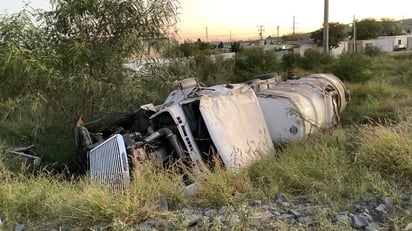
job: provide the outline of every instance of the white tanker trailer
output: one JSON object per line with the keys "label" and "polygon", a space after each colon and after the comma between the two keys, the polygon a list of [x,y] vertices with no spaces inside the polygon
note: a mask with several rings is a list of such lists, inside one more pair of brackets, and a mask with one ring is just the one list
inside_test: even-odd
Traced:
{"label": "white tanker trailer", "polygon": [[340,120],[340,113],[344,110],[349,99],[349,94],[341,80],[331,74],[312,74],[303,78],[281,82],[257,79],[252,81],[252,85],[258,98],[267,124],[270,131],[271,138],[275,143],[293,140],[300,140],[304,138],[317,130],[330,128]]}

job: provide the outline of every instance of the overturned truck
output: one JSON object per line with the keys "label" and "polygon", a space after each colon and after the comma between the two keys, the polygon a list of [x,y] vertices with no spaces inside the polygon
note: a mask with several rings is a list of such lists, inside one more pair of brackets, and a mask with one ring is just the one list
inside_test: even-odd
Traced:
{"label": "overturned truck", "polygon": [[[190,170],[196,169],[200,164],[212,167],[218,164],[228,169],[237,169],[249,164],[271,150],[276,143],[303,139],[315,131],[331,127],[336,124],[349,99],[349,93],[342,82],[333,74],[314,74],[298,79],[283,81],[275,74],[265,74],[254,78],[246,83],[227,84],[205,87],[193,78],[176,82],[173,90],[162,105],[155,106],[151,104],[142,105],[137,111],[109,113],[94,121],[85,123],[80,119],[75,127],[75,136],[79,157],[83,170],[89,171],[93,182],[108,184],[115,188],[124,188],[130,181],[132,172],[140,167],[141,161],[148,159],[160,166],[167,167],[179,162],[181,167]],[[190,180],[186,179],[186,184],[190,184]]]}

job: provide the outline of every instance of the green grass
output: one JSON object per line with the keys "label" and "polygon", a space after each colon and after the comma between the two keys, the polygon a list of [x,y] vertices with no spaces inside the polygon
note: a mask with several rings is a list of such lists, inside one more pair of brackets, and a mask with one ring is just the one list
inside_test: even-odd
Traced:
{"label": "green grass", "polygon": [[[158,208],[159,199],[167,199],[170,210],[186,207],[205,206],[219,208],[224,206],[245,212],[244,220],[239,224],[233,221],[234,230],[240,230],[245,227],[258,227],[256,223],[246,215],[252,211],[241,210],[245,203],[254,199],[271,200],[281,193],[285,193],[291,198],[304,196],[313,202],[330,206],[337,211],[348,211],[351,200],[361,200],[366,193],[371,193],[399,198],[400,193],[409,192],[412,173],[412,124],[410,119],[397,124],[385,124],[362,126],[350,126],[316,134],[301,142],[290,143],[272,153],[268,153],[262,160],[238,172],[231,172],[217,168],[214,172],[206,171],[195,179],[199,192],[190,197],[184,196],[181,177],[166,171],[159,171],[147,164],[143,174],[136,177],[130,189],[122,193],[113,193],[106,188],[89,184],[87,178],[67,180],[45,174],[36,177],[11,174],[4,165],[7,161],[3,159],[0,165],[2,180],[0,187],[0,211],[7,227],[12,227],[16,224],[23,223],[35,230],[45,225],[58,227],[63,224],[75,230],[105,222],[112,228],[125,229],[150,217],[160,217],[165,222],[176,227],[185,227],[188,223],[188,214],[171,214]],[[343,226],[333,224],[320,212],[316,214],[323,227],[345,230]],[[218,221],[204,221],[203,227],[219,227]],[[406,221],[396,215],[390,219],[397,220],[401,227]],[[287,229],[288,225],[280,222],[275,226]],[[412,219],[410,211],[403,214]]]}
{"label": "green grass", "polygon": [[[329,206],[336,211],[348,211],[352,201],[364,200],[365,194],[388,195],[395,199],[395,206],[399,203],[401,193],[411,193],[412,171],[412,86],[409,56],[401,57],[388,57],[382,56],[373,59],[369,69],[363,70],[373,76],[368,80],[361,82],[344,82],[351,92],[351,100],[343,114],[340,126],[330,130],[317,133],[303,141],[284,144],[252,165],[237,172],[231,172],[217,167],[214,171],[203,170],[203,174],[194,176],[199,191],[191,196],[184,196],[182,177],[170,171],[159,171],[147,163],[144,172],[135,178],[129,190],[122,193],[113,193],[107,188],[89,184],[87,176],[80,179],[69,179],[49,174],[45,171],[35,176],[7,156],[5,150],[9,145],[28,140],[32,131],[25,131],[23,125],[32,123],[28,121],[17,121],[1,125],[0,136],[0,216],[4,222],[2,228],[13,229],[16,224],[26,224],[26,230],[46,230],[63,226],[75,230],[83,230],[103,222],[113,230],[133,230],[134,225],[150,217],[157,217],[168,227],[172,227],[176,230],[184,230],[188,224],[188,213],[172,213],[159,208],[159,199],[167,199],[170,211],[199,206],[206,206],[215,208],[226,207],[229,212],[225,215],[233,230],[241,230],[246,227],[254,227],[259,228],[261,224],[247,216],[252,212],[244,205],[256,199],[267,201],[273,200],[280,193],[286,193],[290,199],[304,196],[312,202]],[[347,223],[332,224],[327,216],[328,211],[321,207],[315,214],[321,230],[351,230]],[[412,210],[387,215],[396,230],[403,229],[412,219]],[[217,220],[202,220],[198,225],[199,230],[221,230],[222,224]],[[40,149],[45,152],[60,152],[60,147],[70,147],[64,140],[68,136],[64,134],[63,138],[54,140],[55,146]],[[278,221],[271,224],[267,229],[287,230],[291,228],[288,224]],[[45,139],[50,139],[58,135],[55,128],[45,128],[49,134]],[[232,219],[234,209],[241,215],[238,221]],[[306,227],[293,227],[297,230],[305,230]],[[71,152],[68,148],[62,152]]]}
{"label": "green grass", "polygon": [[[42,225],[59,227],[63,224],[71,230],[82,230],[86,227],[109,221],[116,225],[136,223],[148,217],[162,213],[157,210],[159,199],[167,199],[171,206],[185,201],[182,191],[183,187],[180,176],[172,175],[156,170],[148,165],[144,174],[135,178],[130,188],[122,193],[114,193],[108,188],[90,184],[86,179],[80,179],[64,180],[58,177],[42,174],[36,177],[29,177],[20,175],[4,177],[0,186],[0,211],[6,227],[12,227],[16,224],[27,224],[29,230],[39,230]],[[6,171],[0,168],[1,174]]]}

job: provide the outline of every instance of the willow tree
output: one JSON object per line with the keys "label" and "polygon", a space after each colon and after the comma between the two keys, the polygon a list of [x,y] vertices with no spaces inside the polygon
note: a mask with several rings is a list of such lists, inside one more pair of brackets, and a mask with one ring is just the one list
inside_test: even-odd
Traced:
{"label": "willow tree", "polygon": [[71,72],[88,70],[90,75],[96,75],[103,74],[110,70],[113,65],[119,65],[127,59],[149,54],[151,49],[157,48],[159,44],[173,38],[174,25],[177,21],[178,0],[81,0],[53,0],[54,9],[43,14],[41,19],[44,20],[46,28],[57,52],[62,55],[63,62]]}
{"label": "willow tree", "polygon": [[174,26],[177,21],[178,1],[172,0],[53,0],[51,11],[30,10],[24,9],[18,13],[10,15],[3,15],[0,19],[0,141],[9,140],[10,134],[16,134],[15,142],[22,146],[21,142],[38,144],[41,153],[63,156],[71,148],[62,148],[56,151],[56,147],[69,146],[68,141],[72,141],[71,130],[75,120],[81,114],[90,116],[114,110],[135,108],[142,103],[136,100],[147,95],[141,83],[127,75],[121,65],[130,58],[147,55],[149,47],[153,50],[160,48],[163,43],[174,37]]}

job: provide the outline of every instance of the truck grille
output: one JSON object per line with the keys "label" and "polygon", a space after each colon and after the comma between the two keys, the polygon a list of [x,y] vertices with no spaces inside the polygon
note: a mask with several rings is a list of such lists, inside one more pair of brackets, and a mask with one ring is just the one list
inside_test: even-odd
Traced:
{"label": "truck grille", "polygon": [[100,184],[104,184],[109,185],[114,190],[122,190],[129,185],[130,181],[129,164],[128,164],[126,148],[125,149],[124,141],[122,135],[116,134],[94,148],[90,152],[90,169],[91,181]]}

